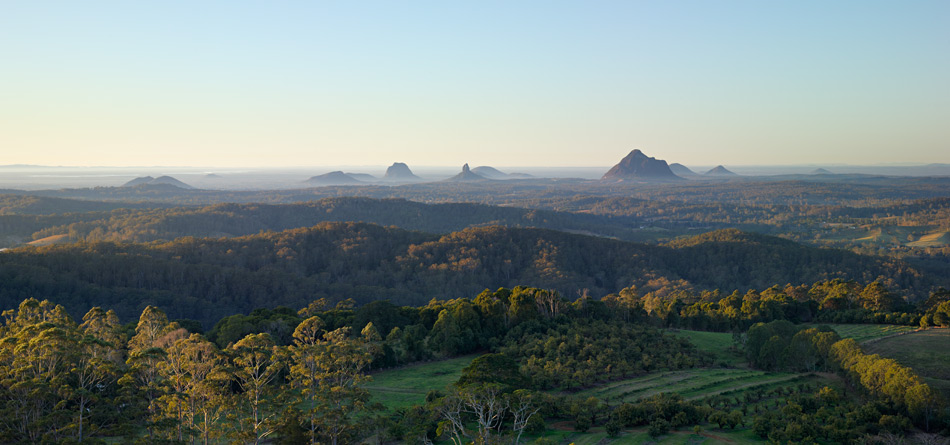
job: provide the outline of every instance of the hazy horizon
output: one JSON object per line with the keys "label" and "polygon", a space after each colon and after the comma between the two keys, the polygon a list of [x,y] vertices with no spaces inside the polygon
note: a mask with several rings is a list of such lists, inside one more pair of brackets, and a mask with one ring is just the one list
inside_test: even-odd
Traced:
{"label": "hazy horizon", "polygon": [[687,165],[812,165],[950,162],[950,50],[950,2],[934,0],[907,3],[848,0],[839,2],[596,2],[483,2],[468,4],[437,2],[239,3],[218,1],[145,3],[19,2],[5,4],[0,29],[0,164],[83,165],[213,165],[217,168],[346,165],[396,157],[411,166],[483,165],[609,167],[635,147],[658,158]]}

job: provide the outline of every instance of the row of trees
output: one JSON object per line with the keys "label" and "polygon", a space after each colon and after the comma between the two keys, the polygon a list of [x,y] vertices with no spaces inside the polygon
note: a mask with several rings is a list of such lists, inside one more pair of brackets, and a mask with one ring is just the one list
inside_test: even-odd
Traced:
{"label": "row of trees", "polygon": [[149,442],[166,440],[208,443],[222,438],[245,443],[260,443],[280,429],[280,440],[339,443],[351,441],[357,434],[356,415],[368,409],[368,393],[360,386],[367,378],[364,372],[380,339],[371,325],[356,337],[346,327],[327,331],[319,316],[308,317],[295,327],[291,346],[278,347],[267,333],[250,334],[222,350],[199,334],[190,333],[154,307],[145,308],[129,339],[114,312],[93,308],[76,324],[61,306],[29,298],[16,309],[3,312],[4,323],[0,330],[0,392],[0,442],[81,442],[95,436],[145,437]]}
{"label": "row of trees", "polygon": [[763,369],[778,370],[813,371],[822,370],[842,372],[846,378],[867,393],[907,413],[923,428],[929,431],[933,422],[945,402],[940,395],[928,385],[911,369],[891,359],[865,354],[854,339],[842,339],[828,328],[808,328],[794,325],[786,321],[755,324],[748,332],[746,342],[746,355],[752,365]]}
{"label": "row of trees", "polygon": [[[891,295],[878,281],[866,285],[838,280],[817,282],[811,286],[774,286],[763,291],[736,292],[724,297],[716,291],[696,293],[688,291],[638,293],[633,287],[597,300],[584,295],[571,302],[555,291],[529,287],[501,288],[495,291],[484,290],[473,299],[433,300],[421,307],[398,306],[384,300],[358,306],[352,301],[344,301],[331,308],[325,300],[312,303],[300,313],[287,308],[257,309],[246,315],[234,315],[221,319],[207,335],[222,348],[250,333],[268,332],[277,344],[289,345],[294,327],[308,315],[319,314],[331,329],[347,326],[357,331],[371,322],[383,337],[381,354],[373,359],[372,368],[382,368],[435,357],[449,356],[502,347],[523,348],[536,339],[562,335],[571,321],[582,321],[571,331],[590,330],[592,320],[600,322],[597,328],[609,333],[619,329],[639,332],[649,325],[705,330],[742,332],[754,323],[785,319],[793,322],[822,321],[886,322],[916,325],[922,319],[944,321],[942,310],[950,293],[938,290],[922,307],[931,306],[922,317],[918,313],[874,312],[861,306],[878,301],[892,301],[894,297],[875,298],[871,296]],[[611,372],[599,371],[594,374],[611,375],[642,371],[645,366],[672,366],[664,360],[646,360],[611,366]],[[600,354],[609,349],[615,353],[643,346],[628,343],[589,349],[581,355]],[[511,351],[513,356],[522,358],[552,356],[548,353]],[[671,344],[662,349],[683,350],[685,355],[704,363],[703,356]],[[562,341],[567,345],[575,343],[576,337],[567,337]],[[592,382],[580,378],[575,384],[583,386]],[[623,335],[597,337],[602,341]],[[840,302],[823,306],[821,302]],[[543,359],[538,366],[548,366]],[[802,370],[815,370],[814,366]]]}

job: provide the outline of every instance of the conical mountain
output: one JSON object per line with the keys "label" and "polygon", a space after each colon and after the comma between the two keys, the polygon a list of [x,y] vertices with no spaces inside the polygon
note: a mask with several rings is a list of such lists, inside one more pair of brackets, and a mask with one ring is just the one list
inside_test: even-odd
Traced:
{"label": "conical mountain", "polygon": [[694,176],[698,175],[698,174],[682,164],[678,163],[673,163],[668,165],[672,172],[678,176],[684,177],[687,176]]}
{"label": "conical mountain", "polygon": [[195,188],[173,177],[165,175],[167,176],[156,177],[153,181],[149,182],[149,185],[169,185],[181,188],[188,189],[192,189]]}
{"label": "conical mountain", "polygon": [[673,173],[665,161],[646,156],[638,148],[631,152],[605,174],[600,180],[608,180],[619,181],[626,180],[669,181],[674,181],[683,179]]}
{"label": "conical mountain", "polygon": [[154,180],[155,178],[151,176],[147,176],[143,177],[138,177],[129,181],[125,183],[122,187],[132,187],[147,184]]}
{"label": "conical mountain", "polygon": [[825,175],[834,174],[831,172],[823,168],[818,168],[810,172],[810,174],[815,175]]}
{"label": "conical mountain", "polygon": [[422,180],[411,171],[407,164],[399,162],[395,162],[391,166],[387,168],[386,172],[382,179],[386,181],[418,181]]}
{"label": "conical mountain", "polygon": [[467,163],[463,165],[461,173],[458,174],[450,178],[446,179],[446,181],[455,182],[464,182],[485,181],[490,180],[485,177],[471,171]]}
{"label": "conical mountain", "polygon": [[705,175],[716,176],[739,176],[720,165],[706,172]]}

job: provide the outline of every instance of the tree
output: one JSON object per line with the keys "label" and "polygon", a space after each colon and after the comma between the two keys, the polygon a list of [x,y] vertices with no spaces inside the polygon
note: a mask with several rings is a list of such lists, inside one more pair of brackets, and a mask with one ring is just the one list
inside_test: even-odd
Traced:
{"label": "tree", "polygon": [[473,385],[494,384],[500,385],[503,391],[507,392],[524,386],[526,382],[520,371],[518,363],[507,355],[493,353],[482,355],[473,360],[469,365],[462,370],[462,374],[456,384],[461,387]]}
{"label": "tree", "polygon": [[225,389],[230,377],[224,372],[222,356],[214,345],[199,334],[192,334],[188,337],[179,339],[167,349],[166,360],[158,363],[158,368],[165,378],[169,389],[160,399],[163,409],[176,415],[177,440],[184,440],[184,434],[197,434],[206,445],[217,432],[215,427],[223,412]]}
{"label": "tree", "polygon": [[534,416],[538,413],[541,408],[540,405],[535,403],[533,394],[526,390],[522,389],[518,389],[509,395],[507,399],[507,405],[512,417],[512,429],[515,434],[514,445],[518,445],[522,435]]}
{"label": "tree", "polygon": [[113,311],[105,311],[98,307],[94,307],[85,315],[77,333],[75,356],[70,375],[73,381],[73,397],[77,403],[77,441],[83,442],[86,416],[90,404],[98,401],[118,380],[123,363],[117,347],[122,342],[118,318]]}
{"label": "tree", "polygon": [[929,385],[923,384],[919,384],[911,387],[906,392],[905,399],[910,415],[914,417],[918,421],[922,420],[926,431],[930,431],[930,423],[939,411],[941,404],[940,397]]}
{"label": "tree", "polygon": [[2,431],[9,441],[38,442],[42,440],[58,440],[68,418],[68,411],[55,409],[71,395],[72,389],[69,385],[68,376],[75,349],[75,325],[61,307],[54,307],[46,301],[40,302],[30,298],[21,304],[16,316],[6,327],[6,336],[0,343],[0,366],[6,402],[3,413],[4,423],[9,422],[9,428]]}
{"label": "tree", "polygon": [[274,343],[269,335],[265,334],[249,334],[231,347],[230,355],[233,368],[232,375],[241,387],[242,393],[236,396],[243,401],[237,405],[242,408],[239,412],[249,411],[250,418],[239,419],[242,424],[241,432],[245,423],[250,423],[247,434],[240,434],[240,439],[248,442],[252,441],[257,444],[274,432],[275,425],[269,421],[277,413],[274,409],[274,381],[283,367],[282,352]]}
{"label": "tree", "polygon": [[159,364],[165,360],[165,350],[160,346],[160,341],[169,333],[175,329],[176,325],[169,323],[166,315],[160,310],[152,306],[148,306],[143,311],[136,326],[135,335],[129,340],[128,349],[127,369],[126,374],[118,381],[125,389],[127,402],[132,406],[144,404],[143,410],[147,412],[145,423],[148,438],[153,438],[155,424],[160,420],[158,407],[156,402],[164,393],[163,375],[159,371]]}
{"label": "tree", "polygon": [[289,378],[293,386],[300,389],[310,422],[310,443],[317,443],[317,428],[322,429],[332,445],[336,445],[341,439],[348,438],[354,430],[353,417],[365,408],[369,393],[360,385],[369,378],[361,372],[369,364],[370,356],[361,341],[348,338],[349,328],[345,327],[320,335],[322,331],[322,320],[314,316],[302,322],[294,332],[295,343],[290,349],[291,365]]}
{"label": "tree", "polygon": [[861,292],[859,296],[859,300],[865,309],[881,312],[887,312],[893,310],[899,302],[899,299],[891,293],[887,289],[880,280],[876,280],[865,287]]}
{"label": "tree", "polygon": [[307,405],[306,413],[309,421],[310,442],[313,444],[317,442],[316,432],[318,426],[317,417],[319,413],[318,406],[320,379],[320,368],[317,362],[321,353],[321,346],[320,341],[322,334],[323,321],[317,316],[311,316],[299,324],[293,333],[294,345],[289,348],[291,363],[289,378],[293,387],[300,390],[302,399]]}

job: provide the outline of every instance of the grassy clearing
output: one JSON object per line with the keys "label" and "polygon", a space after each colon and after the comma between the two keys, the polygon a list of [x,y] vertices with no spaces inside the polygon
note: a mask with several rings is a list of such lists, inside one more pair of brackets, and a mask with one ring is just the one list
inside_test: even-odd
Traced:
{"label": "grassy clearing", "polygon": [[60,235],[55,235],[36,240],[28,243],[26,243],[32,246],[46,246],[54,244],[60,244],[68,242],[68,234],[62,234]]}
{"label": "grassy clearing", "polygon": [[905,335],[884,339],[865,346],[866,352],[876,354],[896,360],[900,363],[913,369],[935,387],[935,389],[940,389],[945,395],[950,396],[950,329],[930,329]]}
{"label": "grassy clearing", "polygon": [[412,365],[396,369],[380,372],[373,375],[373,381],[366,385],[372,396],[372,401],[382,403],[388,411],[423,403],[429,390],[440,390],[457,381],[461,374],[461,370],[470,364],[476,356],[467,356],[451,359]]}
{"label": "grassy clearing", "polygon": [[851,228],[847,227],[837,227],[834,231],[826,230],[820,233],[822,241],[841,243],[855,243],[870,244],[878,246],[940,247],[950,244],[950,233],[945,226],[930,225],[924,226],[909,226],[888,225],[872,227],[864,226]]}
{"label": "grassy clearing", "polygon": [[686,338],[697,347],[698,350],[710,353],[712,354],[716,363],[725,366],[738,366],[746,361],[741,354],[735,352],[731,349],[733,345],[733,338],[731,333],[726,333],[684,330],[668,331],[675,335]]}
{"label": "grassy clearing", "polygon": [[843,338],[852,338],[859,343],[863,343],[872,340],[897,334],[916,330],[918,328],[911,326],[889,325],[863,324],[825,324],[833,329]]}
{"label": "grassy clearing", "polygon": [[678,393],[687,399],[701,399],[725,393],[736,393],[742,390],[789,382],[800,377],[800,374],[788,373],[775,373],[746,369],[694,369],[688,370],[656,373],[611,383],[577,393],[583,397],[594,397],[614,403],[621,402],[634,402],[664,392]]}
{"label": "grassy clearing", "polygon": [[921,238],[914,242],[909,243],[906,245],[913,247],[941,247],[950,244],[950,231],[937,231],[939,232],[930,233],[921,237]]}

